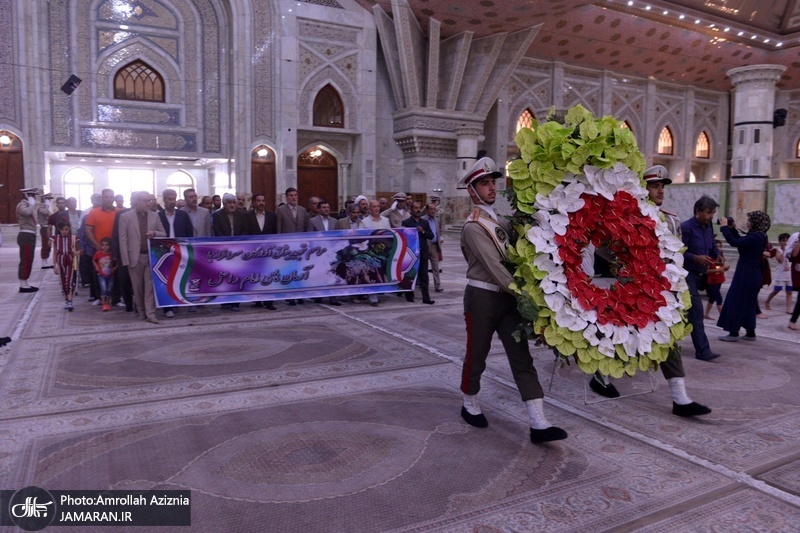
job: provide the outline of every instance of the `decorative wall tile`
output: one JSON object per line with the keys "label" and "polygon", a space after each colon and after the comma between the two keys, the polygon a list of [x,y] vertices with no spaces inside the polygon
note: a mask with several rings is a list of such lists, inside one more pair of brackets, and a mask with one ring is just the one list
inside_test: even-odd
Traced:
{"label": "decorative wall tile", "polygon": [[181,109],[151,109],[137,106],[98,105],[98,121],[103,122],[138,123],[147,124],[180,125]]}
{"label": "decorative wall tile", "polygon": [[305,3],[313,4],[323,6],[341,9],[345,9],[339,3],[334,0],[299,0]]}
{"label": "decorative wall tile", "polygon": [[71,127],[73,120],[73,114],[72,99],[57,90],[65,81],[71,71],[70,56],[71,49],[69,31],[72,26],[68,0],[51,0],[48,15],[49,49],[50,83],[52,89],[51,108],[51,142],[53,146],[71,146],[73,142],[73,131]]}
{"label": "decorative wall tile", "polygon": [[83,127],[81,131],[81,146],[85,148],[117,148],[134,150],[139,149],[153,149],[167,151],[193,152],[197,149],[196,142],[196,135],[191,133],[178,133],[166,131],[140,131],[128,129],[101,128],[95,127]]}
{"label": "decorative wall tile", "polygon": [[796,226],[800,226],[800,183],[796,182],[775,185],[773,217],[772,224],[786,224]]}
{"label": "decorative wall tile", "polygon": [[16,9],[14,0],[0,0],[0,94],[7,95],[12,95],[12,97],[5,96],[0,99],[0,122],[5,122],[20,127],[19,99],[13,96],[20,94],[20,87],[17,86],[16,65],[20,62],[17,57],[16,48],[17,31],[15,22],[16,18]]}
{"label": "decorative wall tile", "polygon": [[357,86],[358,82],[358,53],[354,53],[342,59],[333,64],[339,68],[337,69],[349,79],[353,86]]}
{"label": "decorative wall tile", "polygon": [[345,108],[344,127],[351,130],[356,128],[356,119],[357,99],[349,80],[343,74],[333,67],[329,66],[318,72],[302,85],[303,87],[300,98],[299,105],[299,112],[298,123],[303,126],[309,126],[311,122],[313,101],[318,91],[330,81],[337,87]]}
{"label": "decorative wall tile", "polygon": [[301,38],[309,38],[342,43],[358,44],[359,29],[352,28],[305,20],[298,20],[298,33]]}
{"label": "decorative wall tile", "polygon": [[178,22],[179,18],[175,11],[164,3],[148,0],[136,0],[135,2],[114,0],[106,0],[97,6],[97,20],[101,22],[125,23],[177,30],[179,26]]}
{"label": "decorative wall tile", "polygon": [[267,3],[258,2],[253,4],[254,36],[252,59],[253,87],[253,100],[259,102],[251,107],[254,117],[253,123],[254,133],[254,138],[274,138],[275,132],[274,105],[275,100],[273,63],[275,48],[274,36],[277,31],[273,24],[271,8]]}

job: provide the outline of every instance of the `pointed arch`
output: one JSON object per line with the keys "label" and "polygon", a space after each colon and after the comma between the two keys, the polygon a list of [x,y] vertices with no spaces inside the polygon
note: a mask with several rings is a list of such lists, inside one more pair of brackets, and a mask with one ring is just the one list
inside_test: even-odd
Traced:
{"label": "pointed arch", "polygon": [[709,136],[704,129],[699,135],[696,141],[694,154],[695,158],[710,159],[711,156],[710,151],[710,143]]}
{"label": "pointed arch", "polygon": [[73,197],[77,200],[77,208],[81,210],[87,209],[91,206],[90,197],[94,193],[95,185],[95,179],[92,173],[85,168],[78,166],[68,169],[63,175],[64,193],[64,197],[68,198]]}
{"label": "pointed arch", "polygon": [[533,128],[533,122],[535,119],[535,114],[529,108],[525,108],[520,114],[517,119],[516,130],[514,131],[519,132],[523,128]]}
{"label": "pointed arch", "polygon": [[674,137],[671,128],[666,124],[659,134],[657,145],[657,153],[660,155],[674,155]]}
{"label": "pointed arch", "polygon": [[337,90],[329,83],[318,92],[314,100],[312,116],[313,116],[313,126],[340,128],[345,128],[345,110],[343,102]]}
{"label": "pointed arch", "polygon": [[165,86],[163,77],[158,71],[142,60],[137,59],[121,67],[114,76],[114,99],[156,102],[165,102]]}
{"label": "pointed arch", "polygon": [[196,180],[190,173],[184,170],[177,170],[168,176],[166,182],[166,187],[175,190],[179,199],[183,198],[183,192],[188,189],[196,189]]}

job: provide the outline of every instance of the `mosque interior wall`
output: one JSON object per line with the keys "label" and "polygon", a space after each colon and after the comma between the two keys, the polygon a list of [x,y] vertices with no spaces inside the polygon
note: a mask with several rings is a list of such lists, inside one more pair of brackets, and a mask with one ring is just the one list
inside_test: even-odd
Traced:
{"label": "mosque interior wall", "polygon": [[[152,183],[141,183],[142,188],[165,187],[168,174],[188,169],[200,194],[220,193],[234,189],[251,193],[249,160],[251,149],[265,143],[276,152],[276,188],[280,202],[283,189],[297,184],[297,156],[316,145],[336,156],[340,171],[338,190],[340,198],[388,191],[431,192],[435,189],[451,200],[450,219],[458,219],[467,209],[467,195],[454,187],[458,171],[455,157],[457,113],[446,111],[478,94],[483,83],[473,72],[465,76],[457,94],[442,80],[465,71],[458,37],[435,43],[441,60],[434,66],[420,52],[427,38],[414,20],[406,20],[408,49],[394,58],[411,70],[406,89],[421,96],[412,116],[398,110],[398,88],[381,46],[375,16],[351,1],[145,0],[130,2],[60,0],[0,1],[0,53],[14,61],[0,63],[0,89],[13,97],[0,99],[0,128],[20,136],[25,146],[25,183],[62,193],[65,173],[78,165],[90,173],[98,190],[108,184],[109,168],[154,169]],[[514,137],[518,116],[527,108],[541,121],[552,107],[562,111],[579,103],[596,114],[610,114],[629,123],[648,162],[666,165],[675,183],[725,183],[729,172],[730,94],[524,57],[506,80],[489,80],[503,84],[496,101],[484,118],[478,146],[499,162],[515,155]],[[779,92],[775,105],[788,109],[787,127],[763,132],[766,143],[774,135],[773,157],[751,154],[776,179],[794,178],[800,171],[797,147],[800,136],[800,92]],[[161,73],[166,86],[164,102],[144,102],[116,99],[113,93],[114,75],[120,67],[139,58]],[[314,97],[328,83],[338,91],[344,105],[344,129],[315,126],[312,121]],[[751,187],[744,181],[731,186],[732,203],[746,210],[768,201],[763,184]],[[673,154],[657,154],[658,135],[666,125],[673,134]],[[695,142],[703,131],[710,139],[709,158],[694,157]],[[83,79],[71,96],[58,90],[72,72]]]}

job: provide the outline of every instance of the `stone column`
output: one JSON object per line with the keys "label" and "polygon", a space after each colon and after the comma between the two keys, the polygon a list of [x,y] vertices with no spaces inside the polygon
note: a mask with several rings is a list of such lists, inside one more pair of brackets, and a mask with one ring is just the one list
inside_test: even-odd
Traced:
{"label": "stone column", "polygon": [[767,179],[771,178],[773,146],[773,117],[776,89],[775,87],[786,67],[781,65],[760,64],[730,69],[727,74],[734,86],[734,126],[731,181],[728,212],[724,214],[733,216],[738,222],[740,227],[744,228],[745,213],[755,210],[766,210]]}
{"label": "stone column", "polygon": [[477,159],[478,145],[482,135],[482,127],[474,125],[469,125],[462,127],[456,128],[455,132],[457,137],[456,155],[458,163],[458,177],[460,178]]}

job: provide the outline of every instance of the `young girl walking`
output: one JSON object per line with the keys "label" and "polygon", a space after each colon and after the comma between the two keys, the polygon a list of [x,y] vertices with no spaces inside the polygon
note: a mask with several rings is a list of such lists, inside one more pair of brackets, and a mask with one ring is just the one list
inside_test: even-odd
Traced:
{"label": "young girl walking", "polygon": [[73,309],[73,297],[76,288],[78,259],[81,252],[78,246],[77,237],[72,236],[70,222],[62,222],[57,225],[57,234],[52,237],[55,263],[54,273],[59,276],[63,293],[65,297],[65,309],[71,312]]}

